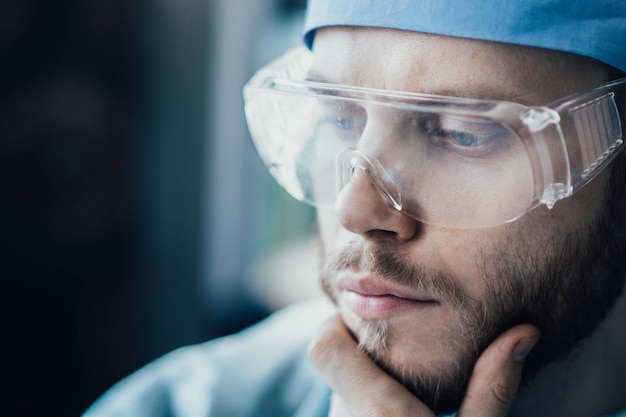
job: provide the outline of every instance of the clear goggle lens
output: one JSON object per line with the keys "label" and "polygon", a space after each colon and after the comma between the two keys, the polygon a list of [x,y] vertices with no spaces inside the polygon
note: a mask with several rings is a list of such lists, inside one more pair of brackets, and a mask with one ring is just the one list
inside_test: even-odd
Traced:
{"label": "clear goggle lens", "polygon": [[246,114],[251,134],[260,155],[278,182],[297,199],[319,207],[332,205],[354,175],[366,175],[381,195],[392,207],[424,223],[451,228],[475,228],[495,226],[515,220],[541,203],[551,206],[558,200],[570,195],[596,175],[614,156],[622,143],[622,132],[616,101],[624,102],[626,79],[563,99],[546,107],[528,107],[512,102],[465,99],[332,85],[305,80],[309,57],[307,51],[299,48],[258,73],[245,87]]}

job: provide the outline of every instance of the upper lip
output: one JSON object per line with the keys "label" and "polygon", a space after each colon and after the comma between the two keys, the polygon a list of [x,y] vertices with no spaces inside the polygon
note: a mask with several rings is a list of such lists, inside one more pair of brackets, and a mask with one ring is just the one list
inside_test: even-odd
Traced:
{"label": "upper lip", "polygon": [[391,296],[423,302],[438,302],[432,295],[423,293],[417,294],[409,288],[399,286],[382,279],[367,275],[348,275],[339,280],[339,288],[365,296],[373,297],[380,296]]}

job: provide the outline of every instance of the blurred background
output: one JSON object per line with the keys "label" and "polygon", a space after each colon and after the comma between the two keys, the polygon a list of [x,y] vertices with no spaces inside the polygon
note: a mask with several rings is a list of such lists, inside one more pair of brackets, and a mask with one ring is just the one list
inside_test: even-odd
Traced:
{"label": "blurred background", "polygon": [[116,381],[157,357],[175,348],[232,333],[261,319],[282,306],[316,294],[314,224],[314,211],[289,198],[269,177],[251,145],[243,115],[242,86],[257,68],[298,43],[306,0],[3,0],[0,6],[0,265],[3,366],[0,411],[1,416],[76,416]]}

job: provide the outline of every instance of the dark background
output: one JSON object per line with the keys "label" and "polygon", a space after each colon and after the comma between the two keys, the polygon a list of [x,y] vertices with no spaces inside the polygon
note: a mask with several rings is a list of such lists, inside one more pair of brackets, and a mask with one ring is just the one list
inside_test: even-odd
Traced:
{"label": "dark background", "polygon": [[[171,349],[235,331],[265,316],[272,309],[244,291],[249,267],[277,237],[277,225],[263,219],[289,205],[269,197],[255,204],[253,196],[276,193],[248,143],[241,111],[241,86],[256,66],[275,52],[260,53],[258,46],[241,49],[258,37],[255,31],[274,22],[277,17],[301,13],[304,1],[257,2],[253,1],[3,0],[0,4],[0,310],[3,326],[0,416],[77,416],[115,381]],[[233,201],[239,207],[259,206],[254,215],[222,218]],[[234,162],[216,172],[213,162],[225,152]],[[243,177],[227,183],[217,176],[229,177],[229,169]],[[247,143],[227,152],[220,143]],[[253,3],[264,3],[262,14],[249,9]],[[246,33],[235,28],[241,22],[252,22]],[[269,38],[265,42],[277,50],[283,46]],[[224,76],[235,74],[225,87]],[[236,125],[236,135],[224,129]],[[229,251],[226,257],[215,248]]]}

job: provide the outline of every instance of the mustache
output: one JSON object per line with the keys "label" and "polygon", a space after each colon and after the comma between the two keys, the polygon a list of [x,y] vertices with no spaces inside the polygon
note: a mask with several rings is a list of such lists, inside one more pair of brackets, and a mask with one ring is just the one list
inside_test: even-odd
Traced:
{"label": "mustache", "polygon": [[449,275],[441,272],[429,269],[418,263],[410,263],[405,260],[392,245],[385,242],[381,242],[365,245],[359,241],[353,241],[336,254],[327,256],[322,266],[325,275],[330,276],[342,270],[355,269],[407,287],[411,287],[432,295],[440,302],[459,307],[466,305],[471,300]]}

